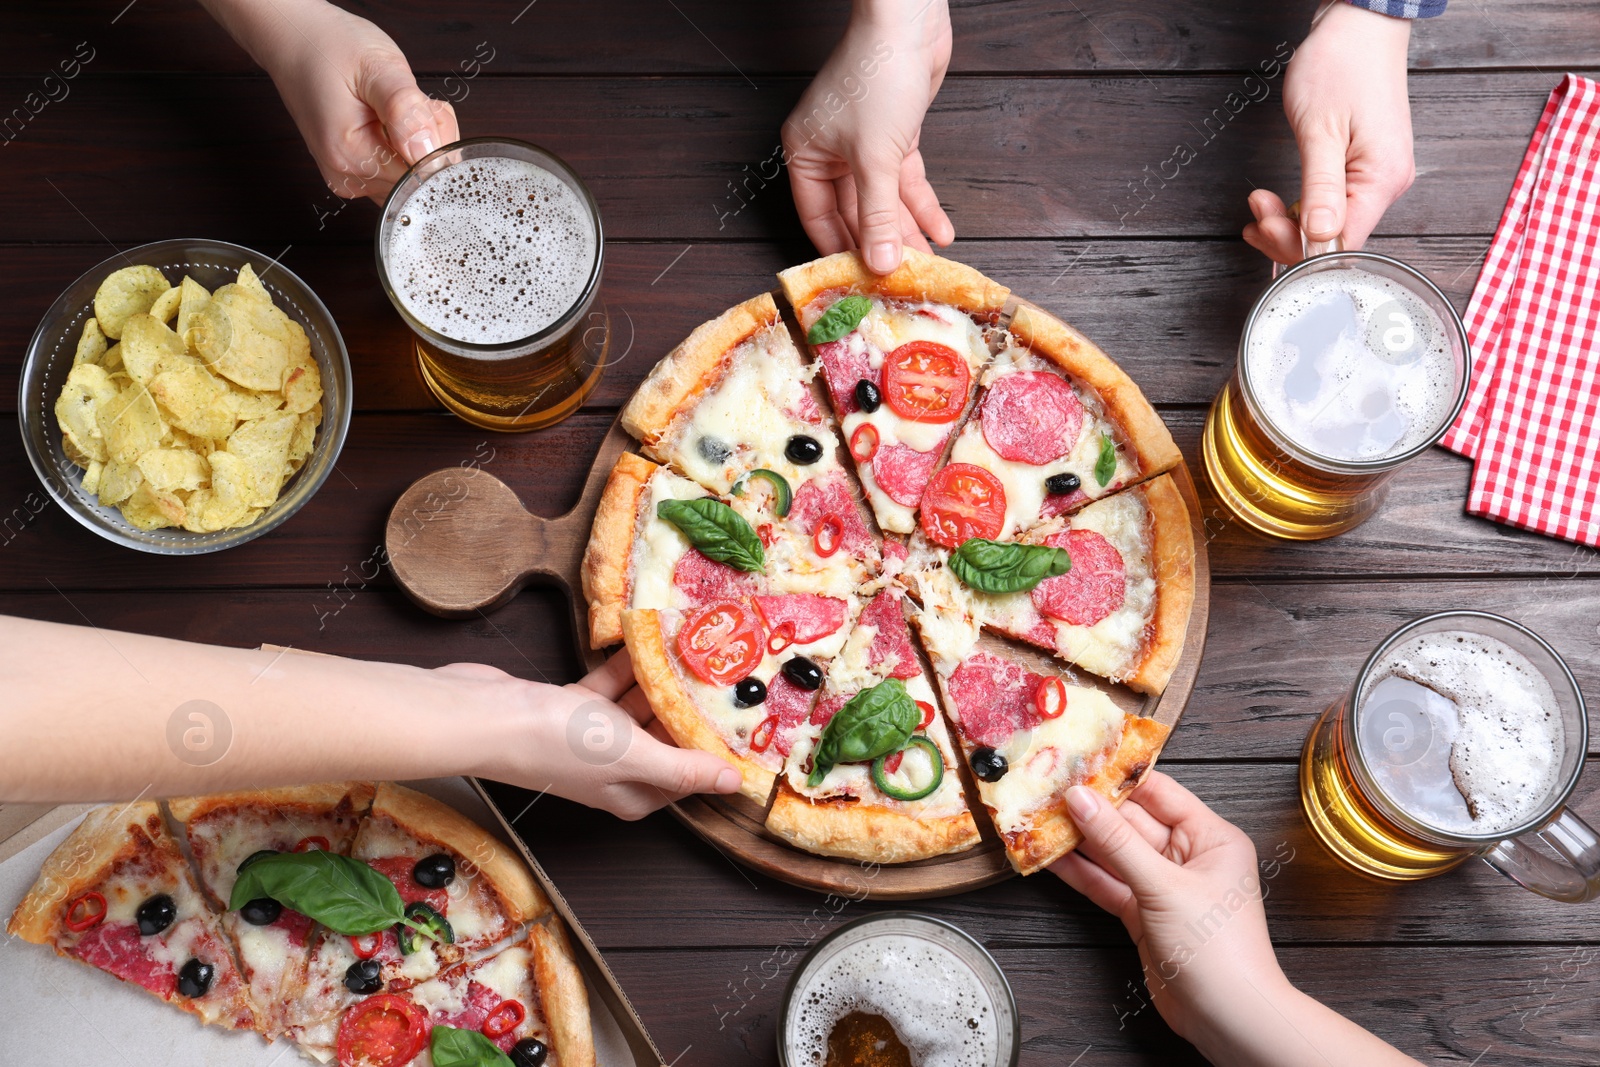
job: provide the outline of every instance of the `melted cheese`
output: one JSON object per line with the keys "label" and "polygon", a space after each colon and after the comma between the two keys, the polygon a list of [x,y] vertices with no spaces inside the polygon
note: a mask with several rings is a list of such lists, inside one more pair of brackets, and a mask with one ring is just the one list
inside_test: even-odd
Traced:
{"label": "melted cheese", "polygon": [[531,984],[530,976],[532,963],[531,954],[525,946],[517,945],[509,948],[477,967],[472,976],[475,981],[496,993],[501,999],[515,999],[521,1001],[526,1009],[532,1006],[528,1003]]}
{"label": "melted cheese", "polygon": [[643,497],[631,558],[630,606],[637,608],[667,609],[679,605],[671,578],[676,564],[690,548],[689,543],[675,526],[657,517],[657,507],[660,502],[671,499],[694,499],[707,495],[697,485],[665,469],[660,469],[651,476],[648,491]]}
{"label": "melted cheese", "polygon": [[1024,829],[1028,814],[1092,773],[1092,761],[1119,739],[1125,715],[1102,690],[1067,684],[1067,708],[1059,718],[1045,720],[1032,729],[1018,731],[996,750],[1008,760],[1008,773],[997,782],[977,782],[984,803],[993,810],[995,825],[1002,833]]}

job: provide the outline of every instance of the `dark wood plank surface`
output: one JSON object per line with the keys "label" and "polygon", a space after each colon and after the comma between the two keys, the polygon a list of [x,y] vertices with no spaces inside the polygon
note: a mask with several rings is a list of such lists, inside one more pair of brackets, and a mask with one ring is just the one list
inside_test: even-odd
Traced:
{"label": "dark wood plank surface", "polygon": [[[781,177],[762,179],[781,121],[841,28],[846,4],[742,5],[710,0],[508,3],[349,3],[396,37],[433,93],[455,99],[466,132],[523,136],[563,153],[595,187],[611,237],[603,299],[611,320],[614,365],[588,408],[557,428],[519,438],[489,437],[438,412],[410,365],[407,335],[377,286],[370,242],[377,209],[327,194],[270,84],[190,0],[89,3],[14,5],[0,43],[0,124],[35,91],[58,97],[0,133],[0,344],[14,357],[0,362],[0,459],[0,611],[238,645],[271,644],[424,665],[476,659],[528,678],[570,681],[576,657],[559,594],[533,587],[495,615],[453,623],[422,614],[400,595],[375,556],[388,506],[415,477],[442,466],[478,464],[507,482],[538,515],[566,511],[616,410],[657,359],[699,322],[771,283],[775,270],[810,256]],[[1295,765],[1305,732],[1382,636],[1416,614],[1456,606],[1488,607],[1529,623],[1564,652],[1591,695],[1600,683],[1600,555],[1468,517],[1461,510],[1471,465],[1439,450],[1404,470],[1379,516],[1333,543],[1270,544],[1227,519],[1200,485],[1214,580],[1211,629],[1199,683],[1163,764],[1282,863],[1266,904],[1285,969],[1305,988],[1428,1063],[1595,1064],[1600,1050],[1593,1010],[1600,942],[1590,911],[1518,892],[1480,863],[1417,886],[1376,885],[1342,871],[1312,841],[1298,809]],[[923,133],[930,174],[961,235],[952,252],[1083,329],[1118,359],[1160,406],[1192,465],[1206,405],[1229,373],[1242,317],[1268,279],[1267,265],[1237,239],[1253,185],[1293,192],[1298,167],[1281,111],[1281,74],[1234,117],[1225,102],[1250,72],[1299,39],[1313,4],[957,0],[953,68]],[[16,359],[55,294],[118,247],[189,233],[243,241],[303,275],[333,309],[352,354],[358,412],[336,473],[297,518],[271,536],[223,555],[181,561],[136,555],[102,543],[46,501],[16,442]],[[873,905],[850,903],[836,916],[822,898],[742,869],[662,814],[630,825],[549,796],[527,808],[518,825],[600,945],[666,1056],[703,1064],[772,1063],[775,1019],[787,969],[774,960]],[[1564,70],[1600,63],[1600,22],[1581,0],[1456,0],[1447,16],[1417,27],[1411,48],[1419,182],[1388,215],[1371,247],[1417,264],[1463,308],[1541,102]],[[989,944],[1007,970],[1022,1006],[1025,1065],[1198,1063],[1139,998],[1137,959],[1119,924],[1047,876],[925,904]],[[1151,177],[1180,141],[1198,150],[1176,178]],[[43,81],[83,45],[94,55],[68,83]],[[1600,774],[1590,769],[1576,806],[1600,818]],[[462,66],[483,43],[494,56],[476,72]],[[533,797],[501,787],[513,815]]]}

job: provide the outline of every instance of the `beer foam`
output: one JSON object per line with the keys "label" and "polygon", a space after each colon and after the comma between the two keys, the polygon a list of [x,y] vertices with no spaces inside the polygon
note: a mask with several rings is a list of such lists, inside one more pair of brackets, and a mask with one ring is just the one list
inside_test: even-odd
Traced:
{"label": "beer foam", "polygon": [[822,1067],[826,1060],[828,1036],[837,1022],[852,1011],[878,1014],[890,1022],[918,1067],[989,1067],[995,1060],[998,1047],[997,1027],[992,1000],[972,970],[948,949],[917,937],[884,933],[849,945],[821,963],[804,989],[796,989],[786,1038],[791,1062],[808,1067]]}
{"label": "beer foam", "polygon": [[400,209],[401,214],[391,225],[387,254],[390,283],[411,315],[435,332],[456,340],[482,344],[504,344],[528,338],[558,319],[579,301],[597,256],[595,228],[580,196],[557,176],[529,161],[512,158],[475,158],[450,165],[427,179]]}
{"label": "beer foam", "polygon": [[[1387,654],[1379,667],[1383,673],[1424,686],[1456,709],[1456,723],[1437,740],[1448,743],[1448,772],[1465,805],[1454,813],[1442,805],[1415,814],[1442,830],[1478,834],[1502,833],[1540,814],[1559,785],[1565,746],[1565,729],[1554,692],[1547,678],[1523,655],[1496,638],[1464,631],[1446,631],[1413,637]],[[1428,710],[1437,717],[1442,709],[1432,701]],[[1406,797],[1394,796],[1405,807]]]}
{"label": "beer foam", "polygon": [[1254,392],[1272,423],[1300,447],[1333,460],[1372,460],[1400,454],[1429,441],[1449,417],[1458,391],[1457,373],[1444,322],[1421,298],[1397,281],[1357,268],[1336,268],[1299,276],[1278,290],[1252,321],[1246,355]]}

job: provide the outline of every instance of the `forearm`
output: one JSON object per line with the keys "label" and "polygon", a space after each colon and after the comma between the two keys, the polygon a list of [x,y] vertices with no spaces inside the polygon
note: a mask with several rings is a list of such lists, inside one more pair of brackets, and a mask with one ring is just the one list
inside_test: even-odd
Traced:
{"label": "forearm", "polygon": [[0,616],[0,677],[5,679],[6,698],[0,714],[7,758],[0,776],[0,800],[54,801],[123,799],[350,778],[411,778],[496,771],[529,737],[534,715],[518,693],[529,685],[514,679],[441,673],[407,666],[295,653],[227,648]]}
{"label": "forearm", "polygon": [[286,49],[304,43],[305,27],[314,23],[316,17],[327,5],[324,0],[199,0],[200,4],[261,67],[270,72]]}
{"label": "forearm", "polygon": [[1229,989],[1225,1001],[1199,1013],[1199,1031],[1189,1038],[1210,1061],[1220,1067],[1420,1067],[1419,1063],[1347,1018],[1296,989],[1288,980],[1274,976],[1244,989]]}

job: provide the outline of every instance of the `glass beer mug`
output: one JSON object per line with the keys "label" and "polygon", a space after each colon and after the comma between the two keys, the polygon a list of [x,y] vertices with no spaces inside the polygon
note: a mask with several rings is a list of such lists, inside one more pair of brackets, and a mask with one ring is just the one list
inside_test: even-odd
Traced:
{"label": "glass beer mug", "polygon": [[[1348,694],[1324,712],[1308,736],[1300,763],[1300,798],[1311,829],[1335,857],[1358,872],[1385,879],[1416,880],[1440,874],[1476,856],[1524,887],[1555,900],[1581,902],[1600,894],[1600,837],[1565,806],[1577,783],[1587,750],[1588,717],[1576,681],[1558,654],[1536,634],[1509,620],[1484,612],[1458,611],[1426,615],[1395,632],[1371,655]],[[1554,850],[1557,859],[1532,846],[1534,836]]]}
{"label": "glass beer mug", "polygon": [[1231,513],[1256,530],[1286,539],[1307,540],[1329,537],[1353,528],[1377,510],[1393,472],[1434,444],[1454,420],[1468,393],[1470,350],[1463,323],[1445,296],[1422,274],[1395,259],[1373,253],[1334,251],[1310,257],[1279,275],[1253,306],[1241,335],[1235,372],[1213,403],[1202,436],[1202,456],[1217,497]]}

